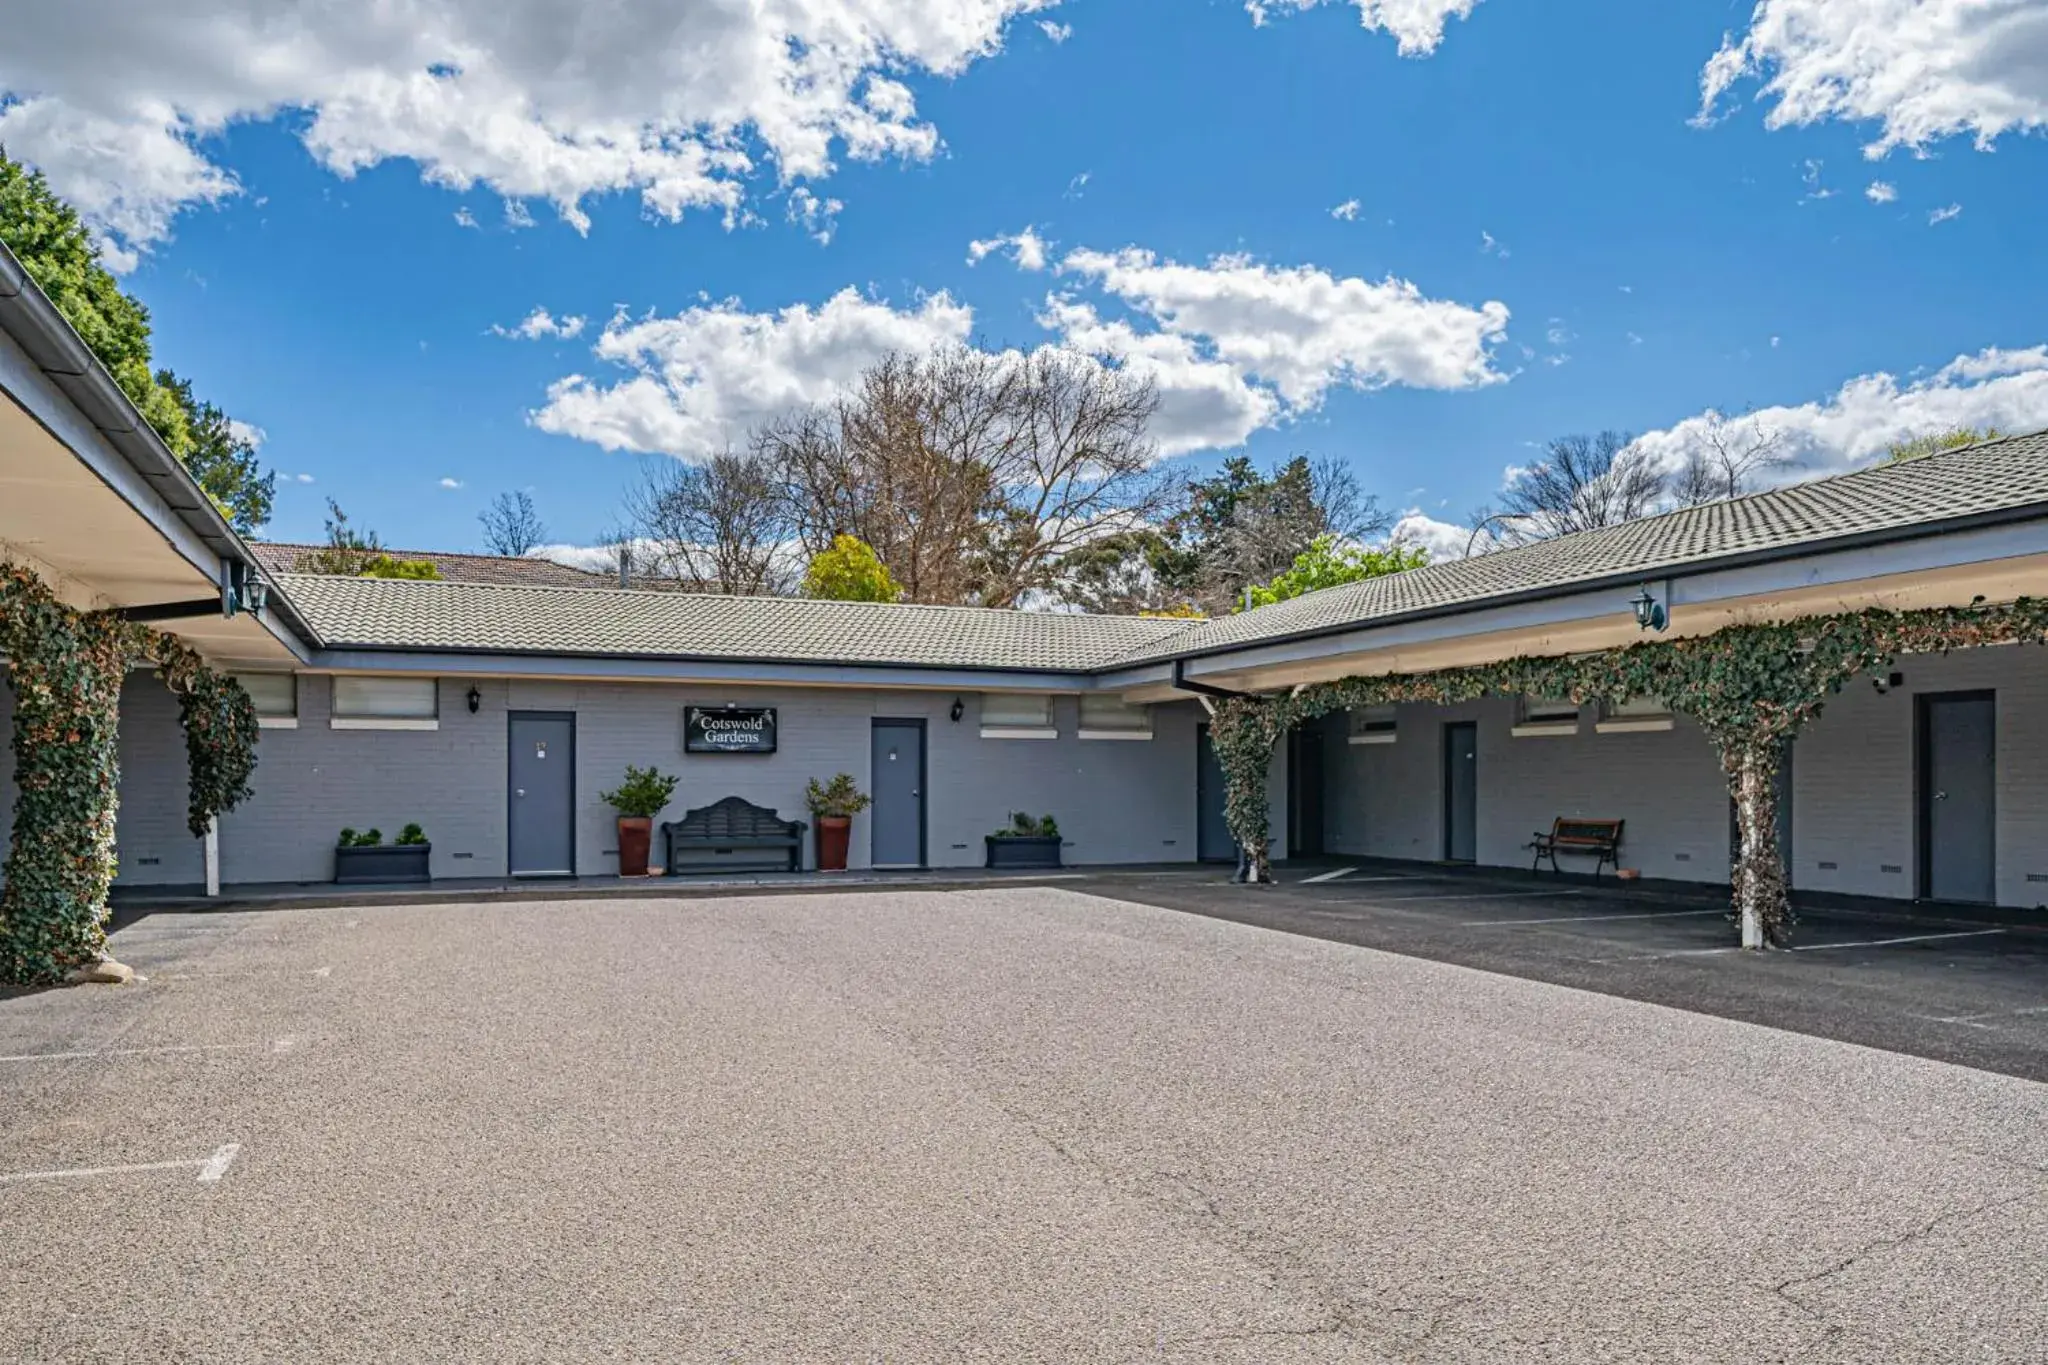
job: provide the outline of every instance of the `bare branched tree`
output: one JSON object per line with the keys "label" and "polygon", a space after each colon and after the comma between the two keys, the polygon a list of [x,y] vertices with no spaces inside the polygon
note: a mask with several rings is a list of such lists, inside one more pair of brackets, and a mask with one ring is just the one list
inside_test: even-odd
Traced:
{"label": "bare branched tree", "polygon": [[1684,465],[1670,477],[1671,498],[1678,506],[1689,507],[1737,497],[1754,490],[1762,475],[1793,463],[1783,429],[1768,426],[1752,415],[1732,419],[1710,410],[1696,443],[1691,446]]}
{"label": "bare branched tree", "polygon": [[1053,584],[1061,556],[1091,538],[1144,521],[1166,496],[1152,469],[1156,451],[1145,432],[1158,400],[1150,385],[1084,356],[1048,350],[1022,358],[959,346],[920,356],[890,355],[869,368],[855,392],[830,408],[814,408],[780,419],[753,434],[752,454],[781,481],[789,532],[808,554],[820,553],[839,535],[853,535],[873,547],[910,602],[1008,605]]}
{"label": "bare branched tree", "polygon": [[1474,518],[1474,548],[1481,548],[1481,537],[1489,537],[1496,546],[1509,547],[1618,524],[1653,513],[1666,493],[1666,479],[1643,449],[1626,433],[1606,431],[1593,435],[1574,435],[1551,440],[1537,464],[1515,471],[1504,486],[1498,509],[1484,509]]}
{"label": "bare branched tree", "polygon": [[546,531],[530,494],[524,491],[500,493],[479,517],[485,533],[486,544],[493,554],[512,557],[525,556],[545,541]]}
{"label": "bare branched tree", "polygon": [[791,574],[784,544],[788,534],[787,504],[777,473],[747,453],[725,450],[701,465],[663,459],[644,464],[641,481],[627,496],[625,510],[628,533],[645,563],[643,572],[708,591],[734,595],[769,595],[789,590]]}

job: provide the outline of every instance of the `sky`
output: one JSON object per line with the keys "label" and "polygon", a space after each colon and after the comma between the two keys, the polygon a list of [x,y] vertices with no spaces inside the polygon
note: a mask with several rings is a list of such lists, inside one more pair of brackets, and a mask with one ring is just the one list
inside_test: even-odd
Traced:
{"label": "sky", "polygon": [[860,0],[408,0],[365,11],[315,0],[203,0],[74,0],[13,15],[0,61],[0,147],[42,168],[101,232],[105,258],[153,311],[157,356],[251,428],[281,480],[270,538],[318,539],[328,496],[396,548],[481,548],[478,513],[499,491],[530,490],[554,543],[589,546],[614,529],[639,461],[702,458],[791,406],[831,399],[880,353],[958,341],[1000,349],[1069,345],[1157,383],[1161,458],[1195,476],[1233,455],[1339,457],[1423,542],[1454,553],[1470,515],[1553,436],[1614,428],[1675,463],[1724,415],[1776,434],[1802,478],[1864,464],[1895,440],[1961,424],[2048,427],[2048,0]]}

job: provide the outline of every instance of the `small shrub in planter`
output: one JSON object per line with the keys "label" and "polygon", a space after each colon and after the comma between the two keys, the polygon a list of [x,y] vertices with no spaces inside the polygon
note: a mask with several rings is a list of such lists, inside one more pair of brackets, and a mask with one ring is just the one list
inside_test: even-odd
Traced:
{"label": "small shrub in planter", "polygon": [[427,882],[430,878],[431,845],[421,825],[411,823],[404,826],[395,844],[385,846],[381,831],[373,828],[360,833],[351,828],[343,828],[337,840],[335,882],[342,884]]}
{"label": "small shrub in planter", "polygon": [[823,785],[815,778],[809,780],[805,798],[807,806],[814,818],[817,844],[817,867],[821,870],[833,871],[846,869],[852,818],[871,804],[871,797],[859,791],[852,774],[840,773]]}
{"label": "small shrub in planter", "polygon": [[668,806],[680,778],[661,774],[655,767],[641,768],[628,764],[624,779],[617,789],[601,794],[601,799],[618,811],[619,869],[621,876],[643,876],[648,875],[652,820]]}
{"label": "small shrub in planter", "polygon": [[1054,817],[1049,815],[1036,819],[1024,812],[1014,812],[1010,826],[992,833],[985,838],[987,856],[985,866],[989,868],[1056,868],[1061,866],[1062,837]]}

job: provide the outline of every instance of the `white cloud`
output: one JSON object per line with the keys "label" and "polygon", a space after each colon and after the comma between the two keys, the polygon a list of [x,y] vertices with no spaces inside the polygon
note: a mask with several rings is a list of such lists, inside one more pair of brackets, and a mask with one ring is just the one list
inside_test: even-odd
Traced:
{"label": "white cloud", "polygon": [[1029,271],[1040,271],[1046,268],[1048,259],[1046,242],[1038,236],[1033,226],[1027,226],[1016,234],[972,241],[969,245],[967,262],[970,266],[978,264],[991,254],[1006,250],[1019,268]]}
{"label": "white cloud", "polygon": [[1930,225],[1937,225],[1951,220],[1961,215],[1962,207],[1958,202],[1951,205],[1933,210],[1929,213],[1928,220]]}
{"label": "white cloud", "polygon": [[1062,44],[1072,37],[1073,31],[1072,25],[1048,20],[1040,20],[1037,26],[1054,44]]}
{"label": "white cloud", "polygon": [[453,216],[458,226],[468,229],[479,229],[481,225],[467,206],[457,208]]}
{"label": "white cloud", "polygon": [[1334,219],[1347,222],[1356,221],[1362,207],[1360,199],[1352,198],[1330,209],[1330,216]]}
{"label": "white cloud", "polygon": [[1631,346],[1641,346],[1644,342],[1644,338],[1631,330],[1625,334],[1628,341]]}
{"label": "white cloud", "polygon": [[788,199],[787,214],[789,221],[801,224],[808,234],[821,245],[829,245],[835,235],[837,214],[846,206],[837,198],[820,198],[806,187],[798,186],[791,191]]}
{"label": "white cloud", "polygon": [[317,481],[312,474],[303,472],[292,476],[294,482],[304,485],[312,484]]}
{"label": "white cloud", "polygon": [[1864,192],[1866,199],[1875,204],[1886,204],[1894,202],[1897,198],[1897,190],[1895,185],[1887,181],[1877,180],[1871,182]]}
{"label": "white cloud", "polygon": [[444,476],[438,482],[439,487],[445,490],[458,490],[464,487],[464,483],[452,477]]}
{"label": "white cloud", "polygon": [[1824,162],[1817,159],[1807,159],[1804,163],[1802,181],[1807,191],[1804,201],[1821,201],[1834,197],[1835,191],[1823,185],[1822,178]]}
{"label": "white cloud", "polygon": [[504,202],[503,209],[504,221],[510,229],[525,229],[535,226],[535,220],[524,201],[516,198],[509,198]]}
{"label": "white cloud", "polygon": [[1414,284],[1393,277],[1379,282],[1336,276],[1314,266],[1283,267],[1264,264],[1243,256],[1219,256],[1202,265],[1183,264],[1135,247],[1109,253],[1083,249],[1068,253],[1059,264],[1060,273],[1087,281],[1153,322],[1161,332],[1195,343],[1204,353],[1268,384],[1291,410],[1313,410],[1333,386],[1372,390],[1394,385],[1460,390],[1503,381],[1507,377],[1493,367],[1492,349],[1505,335],[1510,310],[1497,301],[1475,307],[1426,297]]}
{"label": "white cloud", "polygon": [[[1993,349],[1958,357],[1933,374],[1903,383],[1890,373],[1880,372],[1854,377],[1825,399],[1799,405],[1764,408],[1739,419],[1779,435],[1796,464],[1783,477],[1796,479],[1858,467],[1886,453],[1892,443],[1962,427],[1995,427],[2011,433],[2048,427],[2048,344],[2023,350]],[[1639,438],[1665,468],[1680,468],[1690,450],[1700,447],[1717,416],[1710,411]]]}
{"label": "white cloud", "polygon": [[1466,558],[1469,547],[1481,552],[1492,547],[1492,537],[1487,533],[1480,533],[1478,544],[1474,546],[1472,528],[1443,521],[1429,515],[1418,508],[1410,508],[1403,513],[1390,534],[1390,540],[1396,543],[1420,546],[1428,551],[1433,562]]}
{"label": "white cloud", "polygon": [[1701,122],[1710,119],[1724,96],[1739,82],[1754,80],[1771,106],[1765,120],[1770,128],[1807,125],[1830,119],[1881,124],[1879,136],[1864,149],[1873,159],[1900,147],[1919,148],[1939,139],[1967,133],[1984,149],[2003,134],[2048,128],[2048,9],[2022,0],[1760,0],[1741,39],[1731,33],[1702,72]]}
{"label": "white cloud", "polygon": [[700,305],[670,317],[614,318],[593,348],[597,358],[632,372],[612,383],[573,374],[551,385],[546,403],[529,418],[541,430],[588,440],[604,448],[701,459],[743,439],[748,429],[798,407],[835,398],[852,388],[864,368],[891,351],[922,353],[941,344],[966,342],[973,325],[973,311],[942,292],[905,311],[864,297],[849,287],[816,309],[800,303],[773,313],[745,313],[736,300]]}
{"label": "white cloud", "polygon": [[[1041,238],[1027,230],[970,244],[970,263],[1005,251],[1025,270],[1055,269],[1067,286],[1048,295],[1036,317],[1054,344],[1144,377],[1156,386],[1161,403],[1151,431],[1163,455],[1236,447],[1254,432],[1314,410],[1332,388],[1376,389],[1393,385],[1462,390],[1503,381],[1490,352],[1504,334],[1509,311],[1497,302],[1476,308],[1428,298],[1408,282],[1339,278],[1313,267],[1282,269],[1231,256],[1188,267],[1135,248],[1116,253],[1073,251],[1055,263]],[[800,406],[831,400],[850,390],[866,367],[891,350],[916,353],[970,339],[974,312],[942,292],[904,310],[845,289],[817,309],[801,303],[774,313],[745,313],[737,301],[704,304],[672,317],[614,318],[597,343],[595,355],[632,373],[614,381],[577,374],[558,381],[531,420],[543,430],[585,439],[606,448],[701,458],[744,439],[747,430]]]}
{"label": "white cloud", "polygon": [[1080,199],[1093,176],[1091,171],[1083,171],[1072,177],[1062,197],[1070,199]]}
{"label": "white cloud", "polygon": [[264,429],[237,419],[229,419],[228,426],[231,438],[245,443],[252,448],[260,448],[267,439],[267,433]]}
{"label": "white cloud", "polygon": [[930,158],[940,144],[937,130],[918,116],[905,76],[951,76],[1000,51],[1011,20],[1051,8],[1058,0],[758,0],[626,0],[594,7],[567,0],[425,0],[368,6],[297,0],[227,5],[218,0],[76,0],[26,8],[10,22],[0,59],[0,143],[37,165],[109,240],[109,260],[122,265],[169,235],[178,212],[238,193],[234,176],[209,159],[208,141],[240,122],[276,122],[294,132],[321,165],[344,178],[391,160],[412,161],[426,181],[463,191],[482,184],[507,200],[544,199],[580,231],[590,196],[636,192],[646,213],[671,220],[694,208],[739,214],[751,175],[770,168],[780,180],[824,178],[839,159]]}
{"label": "white cloud", "polygon": [[1505,246],[1488,231],[1482,230],[1480,250],[1483,254],[1491,254],[1503,259],[1509,258],[1511,254],[1510,250]]}
{"label": "white cloud", "polygon": [[[1369,30],[1390,32],[1397,40],[1401,55],[1420,56],[1433,52],[1443,39],[1446,22],[1451,18],[1468,18],[1480,0],[1348,0],[1359,10],[1362,26]],[[1246,0],[1245,7],[1255,24],[1264,25],[1276,11],[1306,11],[1335,0]]]}
{"label": "white cloud", "polygon": [[545,307],[535,307],[527,317],[510,329],[495,323],[489,330],[497,336],[514,339],[534,340],[545,339],[572,339],[581,334],[588,320],[580,315],[568,315],[556,320]]}

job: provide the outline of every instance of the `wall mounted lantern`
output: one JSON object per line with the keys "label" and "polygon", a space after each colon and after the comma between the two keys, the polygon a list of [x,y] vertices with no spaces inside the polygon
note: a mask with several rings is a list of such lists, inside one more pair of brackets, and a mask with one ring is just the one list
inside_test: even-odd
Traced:
{"label": "wall mounted lantern", "polygon": [[948,713],[951,721],[957,723],[962,720],[964,713],[964,703],[962,699],[956,696],[953,701]]}
{"label": "wall mounted lantern", "polygon": [[468,690],[466,697],[468,709],[471,714],[476,714],[480,711],[481,697],[480,690],[473,684]]}
{"label": "wall mounted lantern", "polygon": [[1639,629],[1645,631],[1664,631],[1669,620],[1664,605],[1656,599],[1646,584],[1640,593],[1631,603]]}

